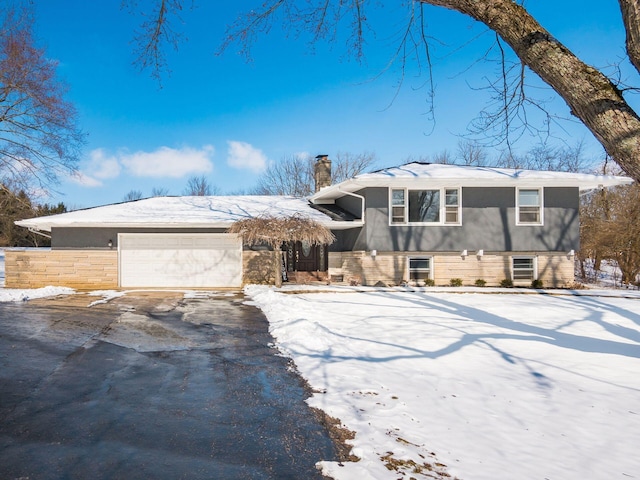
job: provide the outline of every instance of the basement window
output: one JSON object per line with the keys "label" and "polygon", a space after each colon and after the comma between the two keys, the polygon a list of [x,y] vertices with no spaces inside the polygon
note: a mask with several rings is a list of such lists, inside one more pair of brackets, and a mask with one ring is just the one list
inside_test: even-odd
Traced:
{"label": "basement window", "polygon": [[408,259],[409,265],[409,279],[413,281],[422,281],[427,280],[431,278],[431,257],[411,257]]}
{"label": "basement window", "polygon": [[515,281],[532,281],[537,278],[537,263],[535,257],[512,257],[512,279]]}

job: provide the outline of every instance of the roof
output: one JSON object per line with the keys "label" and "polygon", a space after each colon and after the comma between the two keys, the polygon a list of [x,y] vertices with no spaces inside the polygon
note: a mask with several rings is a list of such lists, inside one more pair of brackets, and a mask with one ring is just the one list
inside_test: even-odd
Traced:
{"label": "roof", "polygon": [[178,197],[158,197],[79,210],[66,213],[17,221],[16,224],[23,227],[50,232],[52,228],[61,227],[148,227],[171,228],[229,228],[235,221],[267,214],[278,217],[297,215],[312,219],[332,229],[351,228],[358,222],[347,222],[333,221],[330,217],[311,207],[307,199],[288,196],[182,196]]}
{"label": "roof", "polygon": [[522,187],[575,187],[584,190],[634,183],[630,177],[577,173],[500,168],[412,162],[407,164],[360,175],[340,183],[322,189],[311,197],[312,202],[330,201],[342,196],[346,192],[354,192],[366,187],[410,187],[414,185],[440,187],[446,186],[479,187],[515,186]]}

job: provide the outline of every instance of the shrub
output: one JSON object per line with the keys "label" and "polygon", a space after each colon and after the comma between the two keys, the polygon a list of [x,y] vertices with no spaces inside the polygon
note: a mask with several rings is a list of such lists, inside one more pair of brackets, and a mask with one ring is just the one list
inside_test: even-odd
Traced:
{"label": "shrub", "polygon": [[500,286],[504,288],[512,288],[513,286],[513,281],[507,277],[500,282]]}
{"label": "shrub", "polygon": [[543,281],[539,279],[534,279],[531,284],[531,288],[538,289],[544,288],[543,287]]}
{"label": "shrub", "polygon": [[435,284],[434,280],[429,278],[424,280],[424,285],[427,286],[431,287],[435,285]]}
{"label": "shrub", "polygon": [[449,284],[453,287],[458,287],[462,286],[463,282],[462,279],[458,278],[451,278]]}
{"label": "shrub", "polygon": [[486,281],[483,279],[477,279],[475,282],[475,286],[480,287],[485,287],[486,285]]}

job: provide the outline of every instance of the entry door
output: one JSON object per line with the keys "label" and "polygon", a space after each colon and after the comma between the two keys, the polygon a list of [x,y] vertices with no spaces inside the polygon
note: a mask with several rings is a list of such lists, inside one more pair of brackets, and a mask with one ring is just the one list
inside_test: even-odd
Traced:
{"label": "entry door", "polygon": [[316,271],[320,270],[318,249],[318,245],[311,245],[306,242],[296,242],[294,250],[295,251],[296,265],[296,271]]}
{"label": "entry door", "polygon": [[310,272],[317,271],[327,271],[326,263],[327,253],[327,249],[326,245],[311,245],[305,242],[296,242],[287,246],[287,271],[306,271]]}

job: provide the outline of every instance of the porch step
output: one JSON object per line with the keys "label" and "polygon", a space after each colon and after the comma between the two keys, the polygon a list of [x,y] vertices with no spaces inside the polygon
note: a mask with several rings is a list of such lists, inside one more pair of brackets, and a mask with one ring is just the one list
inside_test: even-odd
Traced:
{"label": "porch step", "polygon": [[329,278],[328,272],[315,271],[309,272],[301,271],[296,272],[287,272],[288,281],[289,283],[306,284],[314,282],[327,282]]}

